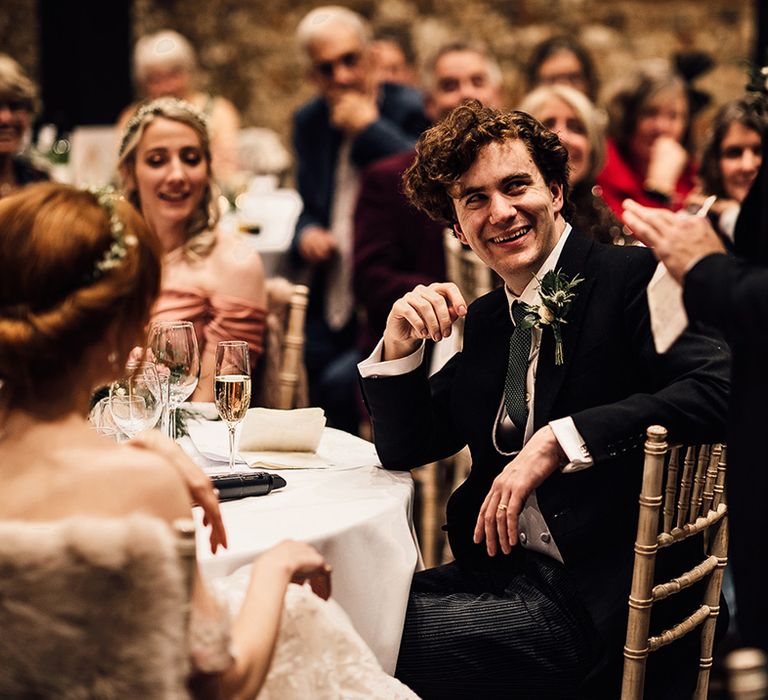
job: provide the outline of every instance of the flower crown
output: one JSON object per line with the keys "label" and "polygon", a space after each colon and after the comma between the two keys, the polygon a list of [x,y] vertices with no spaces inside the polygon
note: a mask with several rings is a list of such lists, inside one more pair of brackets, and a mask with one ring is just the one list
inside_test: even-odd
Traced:
{"label": "flower crown", "polygon": [[204,133],[208,134],[208,119],[202,111],[190,103],[173,97],[161,97],[142,105],[128,121],[124,129],[118,153],[122,157],[132,137],[149,116],[167,116],[166,112],[170,110],[180,110],[188,114],[199,126]]}
{"label": "flower crown", "polygon": [[94,197],[99,205],[107,215],[112,239],[111,245],[94,265],[94,269],[89,276],[89,281],[96,281],[111,270],[119,266],[127,256],[128,249],[137,245],[138,241],[137,237],[132,234],[125,235],[125,224],[117,215],[116,205],[122,198],[112,186],[92,188],[87,189]]}

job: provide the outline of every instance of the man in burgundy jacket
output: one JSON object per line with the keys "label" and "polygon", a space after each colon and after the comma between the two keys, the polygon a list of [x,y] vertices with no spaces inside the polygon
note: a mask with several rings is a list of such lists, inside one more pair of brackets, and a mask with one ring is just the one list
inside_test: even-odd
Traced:
{"label": "man in burgundy jacket", "polygon": [[[359,334],[359,346],[363,357],[369,355],[383,333],[389,311],[396,300],[419,284],[427,285],[445,278],[445,265],[443,249],[443,226],[432,220],[409,203],[402,191],[402,175],[414,160],[415,150],[410,150],[376,162],[363,171],[360,192],[354,219],[354,252],[353,289],[357,306],[365,311]],[[446,44],[437,51],[427,67],[427,83],[425,87],[425,111],[430,120],[437,121],[465,100],[476,99],[489,107],[499,107],[501,103],[501,72],[496,62],[482,45],[462,42]]]}

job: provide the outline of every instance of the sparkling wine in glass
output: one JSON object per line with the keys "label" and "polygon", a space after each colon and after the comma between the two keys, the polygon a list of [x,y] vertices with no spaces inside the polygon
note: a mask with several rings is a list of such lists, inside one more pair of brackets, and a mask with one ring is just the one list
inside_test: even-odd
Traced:
{"label": "sparkling wine in glass", "polygon": [[154,364],[150,362],[128,362],[125,375],[110,385],[109,405],[114,423],[129,439],[139,433],[156,425],[161,414],[163,406],[163,400],[158,372]]}
{"label": "sparkling wine in glass", "polygon": [[229,434],[229,470],[234,471],[235,443],[235,430],[238,423],[244,419],[250,403],[251,387],[249,360],[249,348],[247,343],[243,341],[226,341],[218,343],[216,354],[214,386],[215,404],[220,417],[227,423]]}
{"label": "sparkling wine in glass", "polygon": [[195,331],[192,323],[185,321],[169,321],[167,322],[152,322],[148,341],[152,359],[156,364],[165,368],[168,378],[168,399],[169,411],[168,424],[170,437],[176,439],[176,411],[179,405],[191,395],[197,386],[200,368],[200,361]]}

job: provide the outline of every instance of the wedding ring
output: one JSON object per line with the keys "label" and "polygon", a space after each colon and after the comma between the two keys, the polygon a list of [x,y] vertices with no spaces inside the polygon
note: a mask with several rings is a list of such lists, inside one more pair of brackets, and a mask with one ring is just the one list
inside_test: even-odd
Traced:
{"label": "wedding ring", "polygon": [[509,507],[505,504],[500,504],[497,506],[497,510],[506,511],[508,508]]}

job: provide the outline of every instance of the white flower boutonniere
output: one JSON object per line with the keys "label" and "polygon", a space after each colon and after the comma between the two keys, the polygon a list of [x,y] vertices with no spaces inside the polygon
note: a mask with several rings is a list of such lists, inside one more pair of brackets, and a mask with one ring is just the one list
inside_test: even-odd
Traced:
{"label": "white flower boutonniere", "polygon": [[583,278],[577,275],[569,280],[563,275],[562,270],[549,270],[539,282],[539,296],[541,301],[540,305],[525,305],[526,316],[522,320],[521,327],[542,329],[546,326],[551,327],[555,341],[555,365],[563,365],[562,325],[567,323],[565,318],[576,295],[573,289],[582,282]]}

